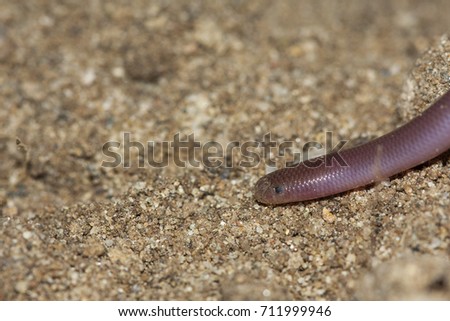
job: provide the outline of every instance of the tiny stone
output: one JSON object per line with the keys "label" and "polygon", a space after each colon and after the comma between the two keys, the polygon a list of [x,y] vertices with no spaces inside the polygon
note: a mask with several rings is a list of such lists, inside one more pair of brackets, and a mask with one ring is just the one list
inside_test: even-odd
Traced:
{"label": "tiny stone", "polygon": [[356,257],[353,253],[349,253],[346,258],[346,263],[347,265],[351,265],[351,264],[355,263],[356,259]]}
{"label": "tiny stone", "polygon": [[410,185],[406,185],[404,188],[405,192],[409,195],[411,195],[413,192],[413,190]]}
{"label": "tiny stone", "polygon": [[145,189],[146,185],[146,182],[142,181],[139,181],[135,183],[134,187],[137,191],[141,191],[141,190]]}
{"label": "tiny stone", "polygon": [[263,292],[263,296],[266,297],[270,297],[271,293],[272,292],[268,289],[264,289]]}
{"label": "tiny stone", "polygon": [[116,78],[123,78],[125,75],[125,70],[121,67],[116,67],[112,69],[112,75]]}
{"label": "tiny stone", "polygon": [[29,239],[33,236],[33,233],[29,231],[25,231],[22,235],[24,239],[28,240]]}
{"label": "tiny stone", "polygon": [[192,191],[192,195],[195,197],[200,197],[201,193],[202,194],[198,188],[193,188]]}
{"label": "tiny stone", "polygon": [[83,74],[82,79],[82,83],[87,86],[89,86],[93,84],[96,78],[96,75],[94,70],[93,69],[89,69]]}
{"label": "tiny stone", "polygon": [[28,288],[28,282],[26,281],[18,281],[15,286],[15,290],[18,292],[23,294],[27,292]]}
{"label": "tiny stone", "polygon": [[336,218],[336,217],[331,211],[326,208],[323,208],[322,213],[322,217],[326,222],[331,224],[335,222]]}

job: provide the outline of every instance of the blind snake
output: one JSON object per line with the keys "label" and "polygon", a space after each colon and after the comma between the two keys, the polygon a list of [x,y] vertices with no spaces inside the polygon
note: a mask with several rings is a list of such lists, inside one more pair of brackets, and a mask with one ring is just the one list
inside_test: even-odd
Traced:
{"label": "blind snake", "polygon": [[255,186],[254,197],[261,203],[274,205],[316,199],[340,193],[373,183],[390,177],[427,161],[450,149],[450,92],[449,90],[420,115],[389,133],[359,146],[337,152],[348,166],[344,166],[332,160],[336,155],[332,153],[300,163],[294,167],[280,169],[266,175],[259,179]]}

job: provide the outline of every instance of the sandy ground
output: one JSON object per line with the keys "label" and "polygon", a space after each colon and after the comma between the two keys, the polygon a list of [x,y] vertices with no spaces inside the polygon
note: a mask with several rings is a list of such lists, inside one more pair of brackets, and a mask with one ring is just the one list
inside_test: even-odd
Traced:
{"label": "sandy ground", "polygon": [[[252,167],[238,166],[245,157],[237,151],[224,157],[232,166],[176,166],[174,151],[156,143],[153,150],[170,162],[167,167],[139,166],[138,148],[132,148],[130,167],[107,168],[103,145],[109,141],[123,142],[126,132],[134,143],[172,141],[178,132],[182,140],[192,133],[200,144],[213,141],[225,146],[229,143],[260,142],[268,131],[275,141],[324,142],[327,130],[338,140],[365,141],[393,129],[425,107],[449,88],[450,46],[445,35],[450,31],[450,2],[446,1],[144,1],[0,1],[0,300],[8,300],[187,300],[257,300],[450,299],[450,187],[448,154],[388,181],[337,196],[315,201],[276,207],[260,205],[252,197],[252,187],[266,169],[262,162]],[[187,157],[185,148],[179,157]]]}

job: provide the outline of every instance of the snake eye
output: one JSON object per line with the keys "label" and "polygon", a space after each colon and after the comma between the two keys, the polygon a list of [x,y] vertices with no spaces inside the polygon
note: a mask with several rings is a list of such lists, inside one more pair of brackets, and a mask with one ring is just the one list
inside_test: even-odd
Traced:
{"label": "snake eye", "polygon": [[274,189],[275,193],[277,194],[281,194],[284,190],[285,189],[281,186],[276,186]]}

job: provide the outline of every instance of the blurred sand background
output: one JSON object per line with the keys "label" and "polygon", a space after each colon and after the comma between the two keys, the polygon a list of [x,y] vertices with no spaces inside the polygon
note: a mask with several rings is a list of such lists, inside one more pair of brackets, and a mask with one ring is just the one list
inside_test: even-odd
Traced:
{"label": "blurred sand background", "polygon": [[181,168],[172,164],[165,168],[138,168],[136,160],[130,168],[103,168],[102,145],[108,141],[121,141],[126,131],[135,142],[172,140],[175,133],[194,134],[198,142],[260,141],[269,130],[275,140],[324,141],[326,131],[332,131],[337,139],[364,141],[386,133],[417,113],[449,88],[450,45],[444,35],[450,32],[450,1],[85,1],[0,1],[0,300],[319,300],[450,299],[450,187],[448,154],[381,184],[321,200],[272,208],[256,203],[252,195],[253,184],[266,172],[264,164],[251,168],[236,166],[242,156],[236,155],[232,168]]}

